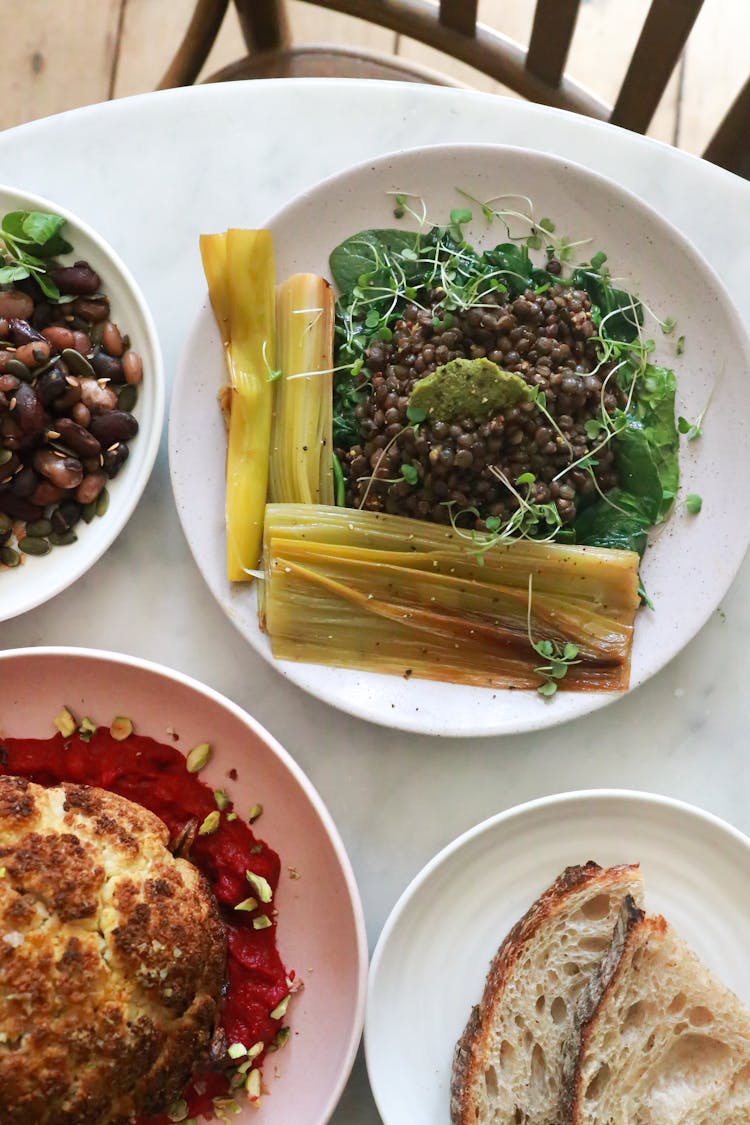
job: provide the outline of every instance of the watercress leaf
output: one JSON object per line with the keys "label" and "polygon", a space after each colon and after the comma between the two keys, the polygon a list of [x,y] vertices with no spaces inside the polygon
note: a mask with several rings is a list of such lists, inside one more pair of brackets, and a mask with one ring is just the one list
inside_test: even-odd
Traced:
{"label": "watercress leaf", "polygon": [[680,415],[677,421],[677,426],[679,433],[686,434],[690,431],[691,427],[691,423],[687,419]]}
{"label": "watercress leaf", "polygon": [[553,656],[553,643],[549,640],[543,640],[538,642],[533,646],[540,655],[549,658]]}
{"label": "watercress leaf", "polygon": [[538,250],[542,248],[542,238],[538,235],[531,235],[526,238],[526,244],[529,248]]}
{"label": "watercress leaf", "polygon": [[500,529],[501,525],[500,517],[496,516],[490,516],[485,520],[485,524],[488,531],[492,532],[496,532]]}
{"label": "watercress leaf", "polygon": [[590,264],[593,271],[600,271],[601,267],[607,260],[607,255],[602,251],[598,251],[592,256]]}
{"label": "watercress leaf", "polygon": [[568,662],[573,660],[578,656],[579,650],[578,646],[570,642],[565,644],[563,651],[563,658]]}
{"label": "watercress leaf", "polygon": [[35,279],[45,296],[51,300],[57,301],[60,296],[60,292],[57,286],[47,274],[43,272],[34,272]]}
{"label": "watercress leaf", "polygon": [[42,246],[58,233],[65,224],[65,219],[58,215],[36,211],[27,212],[22,221],[22,229],[27,238],[33,243]]}
{"label": "watercress leaf", "polygon": [[686,496],[685,502],[685,506],[688,512],[692,515],[697,515],[702,510],[702,496],[695,494],[690,494]]}
{"label": "watercress leaf", "polygon": [[675,399],[676,381],[672,370],[648,365],[637,383],[626,425],[613,442],[613,449],[622,489],[638,497],[643,497],[654,503],[654,522],[661,522],[665,517],[677,492],[679,481],[678,449],[679,440],[675,417]]}
{"label": "watercress leaf", "polygon": [[551,659],[549,667],[549,675],[555,679],[561,679],[565,677],[568,670],[568,666],[566,662],[561,660]]}
{"label": "watercress leaf", "polygon": [[587,438],[590,440],[595,440],[605,427],[603,423],[597,419],[593,418],[588,420],[584,424],[584,428]]}
{"label": "watercress leaf", "polygon": [[[378,284],[383,280],[388,280],[388,272],[384,258],[391,253],[400,254],[406,247],[418,254],[420,246],[420,233],[405,230],[379,229],[361,231],[345,240],[332,251],[329,260],[332,275],[337,287],[342,295],[350,294],[358,283],[361,276],[366,274],[370,279],[369,284]],[[406,277],[409,282],[413,281],[413,277]]]}
{"label": "watercress leaf", "polygon": [[6,284],[29,277],[29,269],[22,265],[8,265],[10,266],[0,267],[0,284]]}
{"label": "watercress leaf", "polygon": [[380,322],[380,316],[376,309],[369,309],[365,318],[365,326],[369,328],[375,328]]}
{"label": "watercress leaf", "polygon": [[653,506],[646,498],[629,495],[618,487],[608,492],[606,500],[602,498],[579,514],[574,525],[575,539],[578,543],[624,550],[630,550],[642,555],[647,545],[649,529],[653,522]]}
{"label": "watercress leaf", "polygon": [[544,697],[552,697],[557,691],[557,683],[552,680],[545,682],[537,688],[537,693]]}
{"label": "watercress leaf", "polygon": [[554,223],[549,217],[543,217],[538,221],[537,226],[548,233],[554,233],[556,228]]}
{"label": "watercress leaf", "polygon": [[23,225],[28,212],[20,211],[6,213],[0,221],[0,231],[14,240],[21,243],[30,244],[34,241],[25,233]]}
{"label": "watercress leaf", "polygon": [[419,477],[417,470],[413,465],[406,463],[401,465],[401,475],[408,484],[413,486],[417,484]]}
{"label": "watercress leaf", "polygon": [[473,214],[471,210],[467,208],[457,208],[450,211],[450,220],[451,224],[464,224],[469,222],[473,219]]}
{"label": "watercress leaf", "polygon": [[427,415],[425,409],[421,407],[408,404],[406,411],[406,416],[411,424],[418,424],[426,419]]}
{"label": "watercress leaf", "polygon": [[516,484],[530,484],[534,483],[536,478],[534,474],[530,472],[525,472],[519,476],[516,480]]}

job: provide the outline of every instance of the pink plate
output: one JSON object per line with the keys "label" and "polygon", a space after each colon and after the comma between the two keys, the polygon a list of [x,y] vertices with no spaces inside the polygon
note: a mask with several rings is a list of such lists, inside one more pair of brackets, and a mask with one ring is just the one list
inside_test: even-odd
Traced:
{"label": "pink plate", "polygon": [[[278,939],[283,962],[304,980],[304,989],[295,997],[289,1020],[292,1034],[287,1047],[272,1056],[264,1068],[264,1083],[268,1090],[258,1110],[248,1106],[232,1121],[261,1125],[321,1125],[329,1120],[350,1073],[363,1024],[367,955],[363,913],[353,873],[341,839],[318,793],[287,752],[254,720],[226,698],[195,681],[163,667],[128,656],[75,648],[14,649],[0,654],[0,736],[45,737],[54,734],[53,719],[63,705],[104,725],[118,714],[130,716],[138,732],[168,743],[177,735],[176,745],[185,752],[199,742],[210,741],[214,753],[202,776],[208,784],[224,788],[241,812],[260,800],[265,809],[257,833],[282,856],[282,876],[277,896],[279,916]],[[227,777],[232,767],[239,773],[236,782]],[[300,874],[299,880],[288,876],[290,867]]]}

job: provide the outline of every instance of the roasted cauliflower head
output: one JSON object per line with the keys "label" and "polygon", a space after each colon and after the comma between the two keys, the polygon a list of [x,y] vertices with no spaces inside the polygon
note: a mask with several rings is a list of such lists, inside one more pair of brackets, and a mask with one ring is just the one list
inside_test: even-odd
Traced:
{"label": "roasted cauliflower head", "polygon": [[46,789],[21,778],[2,776],[0,780],[0,1125],[122,1125],[138,1115],[164,1112],[179,1096],[197,1061],[205,1055],[214,1027],[225,974],[226,936],[210,888],[195,867],[169,853],[167,828],[155,815],[126,799],[98,788],[68,784]]}

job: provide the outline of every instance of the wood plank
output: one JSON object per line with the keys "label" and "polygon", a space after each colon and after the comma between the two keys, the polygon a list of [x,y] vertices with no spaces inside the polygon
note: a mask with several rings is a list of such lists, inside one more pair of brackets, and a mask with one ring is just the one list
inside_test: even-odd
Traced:
{"label": "wood plank", "polygon": [[340,44],[348,47],[395,53],[396,37],[394,32],[365,20],[326,10],[301,0],[288,0],[287,5],[292,42],[296,44],[317,43]]}
{"label": "wood plank", "polygon": [[700,10],[703,0],[653,0],[611,116],[612,123],[640,131],[647,129],[674,71],[687,39]]}
{"label": "wood plank", "polygon": [[682,103],[677,144],[693,153],[702,153],[746,79],[750,70],[748,46],[750,39],[750,5],[741,3],[726,4],[725,0],[707,0],[695,24],[686,48]]}
{"label": "wood plank", "polygon": [[95,5],[88,0],[65,0],[65,4],[51,4],[46,0],[25,0],[13,18],[7,12],[5,46],[0,76],[0,128],[5,128],[64,110],[104,100],[108,97],[118,35],[122,0],[99,0]]}
{"label": "wood plank", "polygon": [[527,54],[527,68],[533,73],[553,87],[558,86],[564,71],[579,10],[579,0],[537,0],[532,31]]}

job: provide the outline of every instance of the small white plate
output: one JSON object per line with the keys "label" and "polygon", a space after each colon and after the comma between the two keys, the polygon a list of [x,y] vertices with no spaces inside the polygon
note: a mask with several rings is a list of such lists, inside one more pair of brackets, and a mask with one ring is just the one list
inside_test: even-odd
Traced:
{"label": "small white plate", "polygon": [[111,317],[131,339],[133,349],[139,353],[143,362],[143,376],[134,413],[139,423],[139,432],[129,445],[129,458],[115,479],[107,484],[111,502],[106,514],[87,525],[82,520],[76,527],[77,542],[64,547],[57,547],[43,557],[23,556],[21,565],[13,569],[0,571],[0,621],[10,619],[38,606],[79,580],[113,543],[133,513],[147,484],[159,448],[164,414],[164,376],[161,352],[154,322],[145,300],[134,278],[114,250],[86,223],[56,203],[0,184],[0,215],[17,210],[35,210],[55,213],[65,218],[66,224],[61,233],[73,245],[73,252],[60,258],[65,264],[80,259],[88,261],[101,278],[102,290],[110,299]]}
{"label": "small white plate", "polygon": [[645,882],[647,911],[662,913],[722,981],[750,1006],[750,962],[747,957],[750,911],[747,888],[750,871],[750,840],[721,820],[688,804],[645,793],[598,790],[559,795],[524,804],[483,822],[447,846],[415,878],[392,911],[373,954],[370,972],[365,1037],[367,1065],[372,1088],[384,1125],[449,1125],[449,1079],[454,1047],[482,990],[490,961],[511,927],[566,866],[594,860],[603,865],[640,862]]}
{"label": "small white plate", "polygon": [[[693,420],[711,397],[703,438],[681,446],[681,495],[700,493],[704,506],[699,516],[688,515],[681,499],[644,560],[643,576],[657,610],[638,613],[630,684],[634,688],[658,671],[693,638],[725,595],[750,542],[750,506],[730,502],[737,481],[750,478],[750,418],[737,404],[743,402],[750,361],[750,341],[726,290],[697,250],[673,227],[638,198],[608,180],[578,165],[531,151],[483,145],[451,145],[399,152],[344,172],[295,199],[267,223],[274,235],[277,278],[307,270],[329,276],[328,254],[341,240],[366,227],[394,227],[392,190],[421,193],[432,221],[445,222],[451,209],[467,203],[455,190],[458,185],[480,200],[511,191],[533,198],[536,215],[552,217],[559,233],[573,239],[594,238],[581,252],[584,259],[599,248],[607,252],[611,270],[663,317],[676,317],[675,333],[666,337],[651,320],[657,359],[674,368],[678,379],[678,412]],[[179,514],[194,557],[217,601],[253,647],[291,681],[342,710],[388,726],[438,735],[485,735],[518,732],[552,725],[586,714],[618,698],[618,693],[563,692],[547,703],[536,692],[500,691],[273,660],[267,638],[258,628],[255,589],[226,579],[224,536],[224,478],[226,438],[215,395],[226,378],[219,336],[207,299],[187,339],[172,395],[169,442],[172,481]],[[468,241],[482,247],[502,241],[505,235],[497,222],[490,230],[475,206],[475,220],[466,228]],[[685,335],[685,354],[675,356],[678,336]]]}

